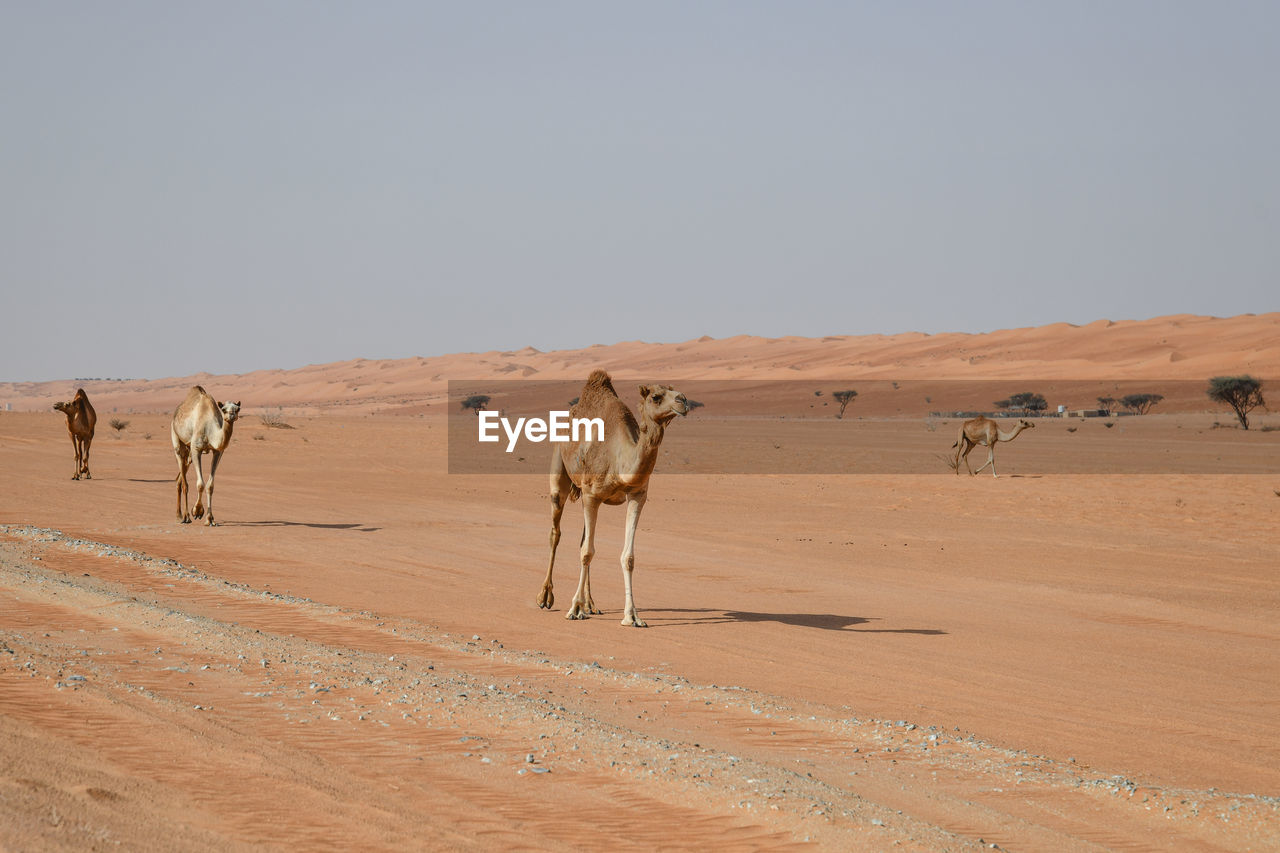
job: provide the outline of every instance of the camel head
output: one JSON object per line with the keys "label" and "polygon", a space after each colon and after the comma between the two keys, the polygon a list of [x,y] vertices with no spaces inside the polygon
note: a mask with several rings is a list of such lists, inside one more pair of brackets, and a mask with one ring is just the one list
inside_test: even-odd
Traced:
{"label": "camel head", "polygon": [[1034,423],[1024,419],[1020,420],[1020,427],[1024,429],[1029,428],[1034,428],[1035,424]]}
{"label": "camel head", "polygon": [[58,402],[53,405],[54,410],[66,413],[70,411],[73,401],[69,401],[67,402]]}
{"label": "camel head", "polygon": [[240,409],[240,402],[232,402],[220,403],[219,407],[225,419],[229,423],[234,423],[238,417]]}
{"label": "camel head", "polygon": [[665,424],[678,415],[685,416],[689,410],[685,395],[666,385],[640,385],[639,389],[641,400],[640,411],[643,417],[658,423]]}

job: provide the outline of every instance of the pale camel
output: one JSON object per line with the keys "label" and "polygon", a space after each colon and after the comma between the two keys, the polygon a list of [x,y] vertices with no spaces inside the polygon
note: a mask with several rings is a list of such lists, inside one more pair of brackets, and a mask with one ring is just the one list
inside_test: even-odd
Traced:
{"label": "pale camel", "polygon": [[80,480],[82,473],[85,479],[92,479],[88,464],[90,447],[94,434],[96,422],[96,413],[84,390],[80,388],[71,401],[54,403],[53,409],[65,414],[75,456],[75,469],[72,480]]}
{"label": "pale camel", "polygon": [[599,505],[627,504],[626,532],[621,557],[625,594],[622,626],[647,627],[638,617],[633,598],[634,539],[641,510],[647,498],[647,489],[667,424],[677,415],[686,415],[689,410],[685,396],[667,385],[639,386],[641,398],[639,423],[614,390],[608,373],[598,369],[590,375],[579,398],[570,410],[570,418],[601,418],[604,423],[604,441],[567,441],[554,450],[550,474],[550,493],[553,509],[549,562],[546,577],[537,601],[539,607],[550,609],[554,601],[552,577],[556,550],[560,537],[560,520],[566,502],[582,498],[585,523],[580,549],[580,580],[566,619],[582,619],[599,612],[591,597],[589,572],[594,550],[594,536]]}
{"label": "pale camel", "polygon": [[[994,463],[994,449],[997,442],[1008,442],[1017,437],[1024,430],[1035,426],[1030,421],[1022,420],[1010,431],[999,431],[996,421],[980,416],[967,421],[961,426],[957,440],[952,446],[956,450],[955,471],[959,475],[959,464],[962,457],[970,474],[974,475],[990,465],[993,477],[997,476]],[[977,444],[987,446],[989,450],[988,460],[977,472],[973,471],[968,460],[968,455]]]}
{"label": "pale camel", "polygon": [[[177,517],[182,524],[204,516],[207,508],[206,525],[216,526],[212,506],[215,473],[221,458],[232,438],[233,427],[240,410],[240,402],[217,403],[201,386],[193,386],[182,404],[175,410],[171,425],[171,441],[179,467],[177,478]],[[197,503],[192,514],[188,509],[188,492],[187,467],[194,454],[197,476]],[[211,473],[206,487],[203,477],[201,455],[205,453],[212,453]]]}

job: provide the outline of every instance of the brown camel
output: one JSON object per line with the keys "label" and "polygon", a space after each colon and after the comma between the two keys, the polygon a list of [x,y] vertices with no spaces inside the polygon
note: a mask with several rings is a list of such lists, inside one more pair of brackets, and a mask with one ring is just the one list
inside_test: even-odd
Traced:
{"label": "brown camel", "polygon": [[600,612],[591,598],[589,574],[598,509],[602,503],[612,505],[627,504],[626,532],[621,558],[625,592],[622,626],[647,627],[638,617],[633,598],[634,541],[640,512],[647,498],[647,487],[667,425],[676,415],[686,415],[689,410],[685,396],[667,385],[640,386],[639,423],[614,390],[608,373],[598,369],[590,375],[576,404],[570,408],[570,418],[601,418],[604,423],[604,441],[565,441],[553,453],[550,475],[550,489],[553,511],[548,570],[537,602],[540,607],[549,609],[554,601],[552,577],[556,550],[560,537],[560,520],[566,501],[582,499],[585,523],[580,550],[580,580],[566,619],[583,619]]}
{"label": "brown camel", "polygon": [[[997,422],[980,415],[973,419],[964,422],[960,429],[957,441],[951,446],[956,449],[955,470],[959,475],[959,464],[962,457],[970,474],[974,475],[990,465],[993,477],[997,476],[994,463],[994,448],[997,442],[1008,442],[1017,437],[1024,430],[1035,426],[1030,421],[1022,420],[1011,430],[1006,432],[998,429]],[[988,460],[977,472],[973,471],[968,460],[968,455],[977,444],[987,446],[989,450]]]}
{"label": "brown camel", "polygon": [[[181,523],[188,523],[205,515],[207,507],[206,525],[216,526],[212,506],[215,474],[221,458],[232,438],[233,427],[240,410],[240,402],[217,403],[201,386],[193,386],[185,399],[174,412],[171,427],[171,441],[179,467],[177,478],[177,517]],[[187,466],[194,455],[197,478],[197,502],[193,513],[188,511]],[[212,453],[211,472],[206,486],[203,476],[201,455],[205,453]]]}
{"label": "brown camel", "polygon": [[94,434],[96,422],[96,413],[84,390],[80,388],[71,401],[54,403],[53,409],[65,413],[67,426],[73,445],[75,457],[75,469],[72,480],[80,480],[82,473],[85,479],[92,479],[88,464],[90,447]]}

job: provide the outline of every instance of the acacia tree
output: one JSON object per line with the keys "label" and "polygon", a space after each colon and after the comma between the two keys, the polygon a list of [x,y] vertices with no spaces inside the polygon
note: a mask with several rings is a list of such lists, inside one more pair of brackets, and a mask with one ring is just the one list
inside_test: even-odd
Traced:
{"label": "acacia tree", "polygon": [[1114,397],[1106,396],[1098,396],[1097,400],[1099,407],[1109,413],[1117,402],[1117,401]]}
{"label": "acacia tree", "polygon": [[1140,394],[1130,394],[1123,397],[1119,401],[1122,406],[1133,411],[1137,414],[1141,415],[1146,413],[1152,407],[1163,399],[1163,395],[1151,393],[1142,393]]}
{"label": "acacia tree", "polygon": [[1012,395],[1006,400],[997,401],[993,404],[1000,409],[1013,409],[1026,412],[1041,411],[1047,408],[1047,402],[1043,395],[1032,392],[1022,392]]}
{"label": "acacia tree", "polygon": [[491,399],[488,395],[476,394],[478,395],[472,395],[461,401],[461,409],[473,409],[477,415],[488,406]]}
{"label": "acacia tree", "polygon": [[1246,374],[1241,376],[1218,376],[1210,379],[1207,394],[1211,399],[1229,405],[1235,412],[1243,429],[1249,430],[1248,413],[1257,406],[1266,406],[1262,394],[1262,381]]}
{"label": "acacia tree", "polygon": [[837,419],[841,419],[847,407],[857,395],[857,390],[848,389],[848,390],[833,392],[833,396],[840,405],[839,411],[836,415]]}

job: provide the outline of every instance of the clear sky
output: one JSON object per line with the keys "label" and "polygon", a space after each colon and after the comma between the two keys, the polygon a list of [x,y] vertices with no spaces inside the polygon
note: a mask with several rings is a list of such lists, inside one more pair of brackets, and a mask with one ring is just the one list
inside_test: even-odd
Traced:
{"label": "clear sky", "polygon": [[1190,312],[1222,316],[1280,308],[1280,2],[1021,2],[595,2],[10,2],[0,3],[0,379],[143,378],[531,346],[546,350],[636,339],[964,331]]}

